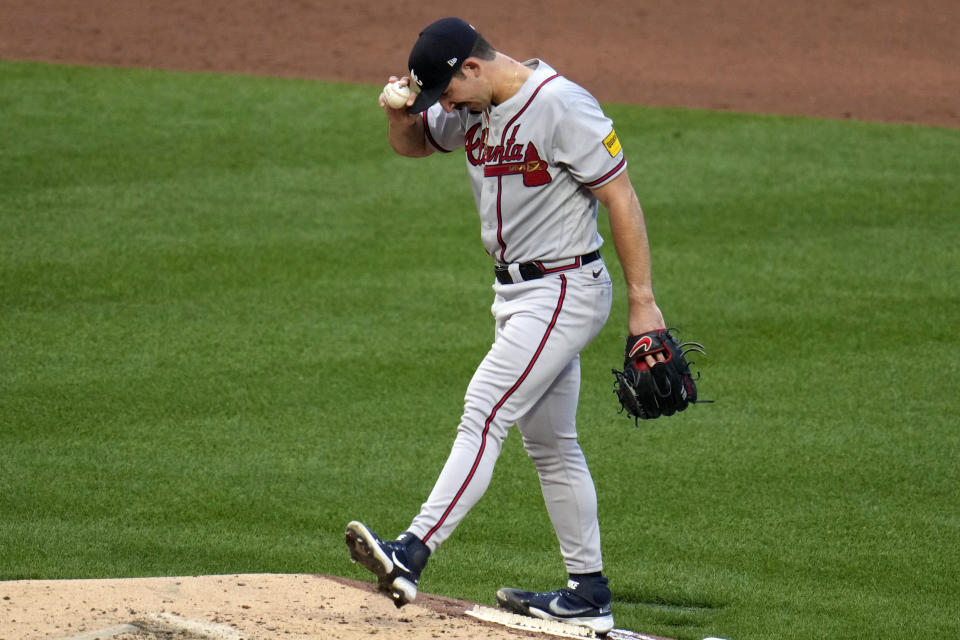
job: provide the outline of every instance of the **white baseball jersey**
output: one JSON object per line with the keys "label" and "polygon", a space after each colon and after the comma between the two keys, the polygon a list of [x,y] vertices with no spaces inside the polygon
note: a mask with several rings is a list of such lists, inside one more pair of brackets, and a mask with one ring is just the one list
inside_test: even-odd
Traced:
{"label": "white baseball jersey", "polygon": [[579,355],[606,323],[612,300],[612,283],[602,260],[569,260],[596,251],[603,242],[597,231],[598,203],[589,188],[602,186],[625,171],[626,162],[609,119],[589,92],[564,78],[539,59],[523,63],[534,71],[515,96],[481,114],[458,110],[448,114],[437,104],[422,114],[427,141],[444,153],[463,147],[480,219],[484,246],[498,264],[556,261],[567,265],[548,269],[542,278],[494,284],[495,341],[468,386],[462,418],[451,453],[431,493],[409,529],[434,551],[452,532],[486,490],[504,438],[515,423],[520,429],[525,448],[537,467],[546,506],[556,532],[566,567],[572,575],[602,570],[596,492],[577,438],[576,415],[580,383]]}
{"label": "white baseball jersey", "polygon": [[621,173],[627,164],[609,118],[605,116],[594,97],[538,59],[523,63],[534,71],[518,92],[508,100],[480,114],[462,109],[447,114],[438,103],[423,113],[427,140],[442,153],[464,147],[470,180],[481,221],[481,236],[486,251],[499,263],[561,260],[589,253],[602,245],[596,223],[598,204],[589,188],[601,186]]}

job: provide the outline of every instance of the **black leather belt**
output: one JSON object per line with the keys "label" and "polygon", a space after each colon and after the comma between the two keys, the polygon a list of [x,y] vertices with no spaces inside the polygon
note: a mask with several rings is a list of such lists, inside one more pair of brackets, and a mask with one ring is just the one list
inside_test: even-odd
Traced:
{"label": "black leather belt", "polygon": [[[502,284],[507,284],[538,279],[551,274],[578,268],[601,258],[600,250],[595,251],[569,260],[549,261],[537,261],[515,264],[515,273],[511,273],[511,265],[495,265],[495,277]],[[520,277],[515,277],[517,272]]]}

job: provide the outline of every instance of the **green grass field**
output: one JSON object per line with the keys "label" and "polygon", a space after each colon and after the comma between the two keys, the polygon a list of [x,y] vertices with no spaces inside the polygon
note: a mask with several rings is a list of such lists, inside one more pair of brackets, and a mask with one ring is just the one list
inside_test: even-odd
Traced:
{"label": "green grass field", "polygon": [[[151,576],[246,572],[311,572],[370,579],[349,561],[342,537],[345,522],[360,518],[385,535],[400,533],[425,499],[452,443],[466,384],[492,338],[490,262],[483,252],[462,156],[400,159],[386,146],[376,88],[308,81],[2,62],[0,77],[0,579]],[[960,636],[960,405],[957,381],[960,371],[960,130],[607,105],[629,158],[631,175],[648,218],[657,298],[670,324],[708,345],[700,394],[717,401],[638,428],[617,412],[609,368],[619,365],[626,310],[621,286],[609,325],[583,356],[580,434],[598,486],[607,570],[615,593],[616,626],[684,639],[951,638]],[[531,463],[513,435],[486,496],[431,561],[421,589],[491,605],[496,587],[557,588],[566,578]],[[619,277],[611,242],[604,255]]]}

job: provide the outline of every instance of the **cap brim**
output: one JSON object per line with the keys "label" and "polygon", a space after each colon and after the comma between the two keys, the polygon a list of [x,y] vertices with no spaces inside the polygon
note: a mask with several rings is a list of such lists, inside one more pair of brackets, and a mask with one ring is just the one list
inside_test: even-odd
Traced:
{"label": "cap brim", "polygon": [[412,106],[407,107],[407,112],[411,114],[415,114],[423,112],[436,103],[445,91],[449,84],[449,80],[446,84],[426,90],[422,90],[417,96]]}

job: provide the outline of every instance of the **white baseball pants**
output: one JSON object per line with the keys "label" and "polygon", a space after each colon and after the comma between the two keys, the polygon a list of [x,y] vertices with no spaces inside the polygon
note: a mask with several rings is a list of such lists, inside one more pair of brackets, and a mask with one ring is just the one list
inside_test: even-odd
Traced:
{"label": "white baseball pants", "polygon": [[595,487],[577,438],[576,415],[580,384],[580,352],[593,340],[608,319],[612,298],[612,283],[601,260],[574,269],[535,280],[513,284],[494,283],[495,299],[492,309],[496,322],[495,341],[469,383],[465,398],[465,408],[452,450],[431,493],[409,528],[433,551],[447,538],[487,489],[503,442],[511,426],[518,425],[525,448],[537,468],[544,498],[568,573],[586,573],[603,570]]}

